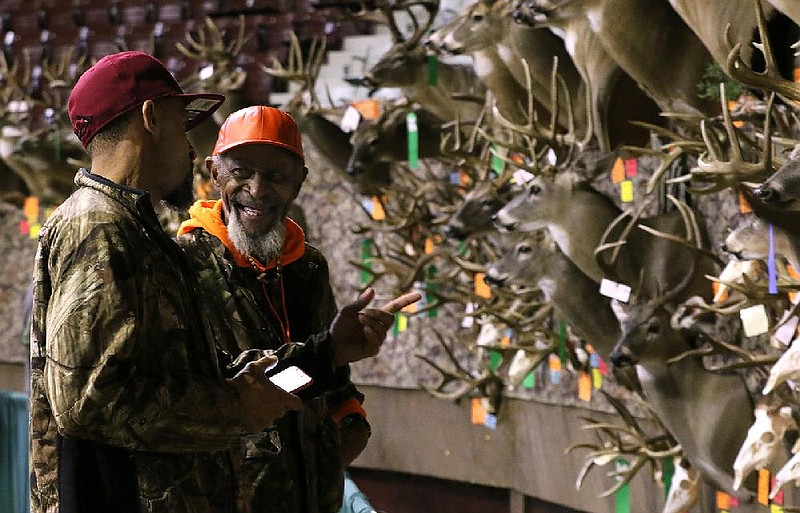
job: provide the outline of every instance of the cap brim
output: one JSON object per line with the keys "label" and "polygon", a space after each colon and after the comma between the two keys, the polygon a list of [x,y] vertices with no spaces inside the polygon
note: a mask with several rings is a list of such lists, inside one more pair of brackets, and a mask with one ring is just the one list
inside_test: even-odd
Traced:
{"label": "cap brim", "polygon": [[187,112],[186,131],[193,129],[209,117],[222,105],[225,100],[225,96],[221,94],[211,93],[184,93],[173,95],[183,98],[185,103],[185,107]]}

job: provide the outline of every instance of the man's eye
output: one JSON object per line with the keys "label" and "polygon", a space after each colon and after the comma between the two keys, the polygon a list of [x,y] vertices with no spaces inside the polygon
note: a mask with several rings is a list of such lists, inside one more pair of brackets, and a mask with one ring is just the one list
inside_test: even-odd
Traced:
{"label": "man's eye", "polygon": [[230,170],[230,173],[233,177],[238,178],[246,178],[250,176],[251,172],[245,169],[241,168],[234,168]]}

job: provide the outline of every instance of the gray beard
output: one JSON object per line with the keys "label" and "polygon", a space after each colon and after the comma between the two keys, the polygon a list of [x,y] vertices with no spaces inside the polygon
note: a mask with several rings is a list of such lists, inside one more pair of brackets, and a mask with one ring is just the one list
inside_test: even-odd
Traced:
{"label": "gray beard", "polygon": [[285,227],[283,222],[278,222],[276,226],[268,232],[254,237],[248,236],[244,231],[238,217],[238,213],[234,211],[231,216],[227,226],[229,238],[237,250],[244,255],[248,255],[253,257],[264,263],[268,262],[279,257],[282,253],[285,237]]}

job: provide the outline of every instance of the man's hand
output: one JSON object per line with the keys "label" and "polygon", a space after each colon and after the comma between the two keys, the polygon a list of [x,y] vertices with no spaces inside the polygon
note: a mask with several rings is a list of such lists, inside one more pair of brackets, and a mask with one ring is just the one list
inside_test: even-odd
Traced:
{"label": "man's hand", "polygon": [[403,308],[421,299],[421,295],[417,292],[408,293],[392,300],[379,309],[373,308],[365,308],[374,297],[376,291],[370,287],[365,290],[355,301],[343,307],[334,319],[331,325],[330,330],[332,341],[332,353],[334,366],[339,366],[373,356],[377,353],[394,321],[394,314]]}
{"label": "man's hand", "polygon": [[242,426],[245,431],[255,433],[259,432],[273,425],[276,420],[282,417],[290,410],[298,410],[303,406],[300,398],[281,389],[275,385],[266,377],[265,372],[277,363],[278,359],[274,356],[266,356],[249,363],[229,381],[238,391],[241,398],[242,408]]}

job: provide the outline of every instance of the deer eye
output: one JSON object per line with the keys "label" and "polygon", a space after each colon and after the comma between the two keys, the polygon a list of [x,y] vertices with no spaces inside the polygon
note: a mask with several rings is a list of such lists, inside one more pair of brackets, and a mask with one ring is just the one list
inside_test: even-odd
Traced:
{"label": "deer eye", "polygon": [[648,325],[646,330],[648,335],[656,335],[660,334],[661,330],[661,327],[660,322],[654,320],[654,321],[650,322]]}
{"label": "deer eye", "polygon": [[519,245],[518,252],[521,254],[527,254],[531,253],[532,249],[531,246],[527,245],[521,245],[520,247]]}
{"label": "deer eye", "polygon": [[489,199],[486,199],[481,201],[481,208],[485,210],[486,210],[490,209],[493,205],[493,201]]}
{"label": "deer eye", "polygon": [[483,20],[485,15],[476,13],[472,15],[472,20],[476,22],[479,22]]}
{"label": "deer eye", "polygon": [[541,191],[541,187],[538,185],[534,184],[530,186],[529,190],[529,194],[532,195],[538,195]]}

